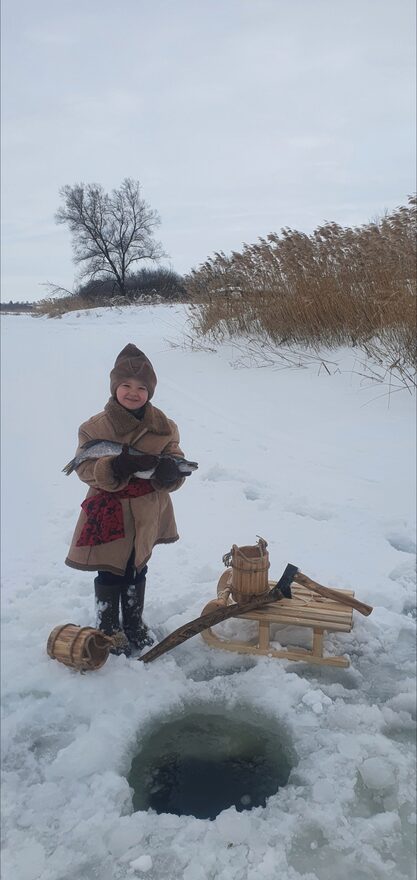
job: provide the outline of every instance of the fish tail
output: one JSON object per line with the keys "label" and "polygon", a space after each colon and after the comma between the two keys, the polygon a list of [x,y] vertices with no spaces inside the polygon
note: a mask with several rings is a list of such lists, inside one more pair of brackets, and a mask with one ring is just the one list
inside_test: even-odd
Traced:
{"label": "fish tail", "polygon": [[75,459],[73,459],[67,464],[66,464],[62,471],[64,473],[68,476],[69,475],[74,471],[75,467]]}

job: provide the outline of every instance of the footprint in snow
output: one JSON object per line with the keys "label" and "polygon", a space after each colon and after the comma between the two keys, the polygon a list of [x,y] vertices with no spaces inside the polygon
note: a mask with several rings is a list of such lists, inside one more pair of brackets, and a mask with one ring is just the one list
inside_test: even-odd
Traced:
{"label": "footprint in snow", "polygon": [[258,493],[267,488],[265,484],[252,482],[249,484],[246,483],[247,479],[247,473],[227,469],[218,464],[215,464],[209,469],[201,474],[201,479],[210,482],[236,482],[246,484],[244,491],[253,495],[253,493]]}
{"label": "footprint in snow", "polygon": [[217,581],[219,576],[219,567],[215,568],[209,564],[206,564],[194,570],[193,575],[193,581],[196,583],[202,583],[202,584],[211,582],[215,580]]}
{"label": "footprint in snow", "polygon": [[237,472],[227,470],[227,469],[217,464],[212,466],[209,470],[201,474],[201,479],[207,481],[211,482],[215,482],[236,481],[240,482],[243,478],[236,473]]}
{"label": "footprint in snow", "polygon": [[311,518],[311,519],[319,521],[327,521],[332,519],[332,514],[329,510],[313,508],[306,505],[293,505],[285,508],[286,512],[292,513],[298,516]]}
{"label": "footprint in snow", "polygon": [[408,597],[404,602],[403,608],[401,613],[405,616],[413,620],[417,620],[417,609],[415,599]]}
{"label": "footprint in snow", "polygon": [[389,578],[403,588],[405,594],[401,614],[416,620],[416,606],[415,585],[416,581],[415,562],[413,558],[408,558],[393,569],[389,574]]}
{"label": "footprint in snow", "polygon": [[253,501],[260,500],[262,497],[260,490],[253,486],[248,486],[244,488],[244,494],[247,500]]}
{"label": "footprint in snow", "polygon": [[391,571],[388,576],[392,580],[399,583],[402,587],[409,588],[414,593],[416,574],[414,560],[412,559],[407,559],[403,561],[393,569]]}
{"label": "footprint in snow", "polygon": [[[235,471],[229,470],[217,464],[201,475],[202,480],[210,482],[234,482],[246,484],[245,478],[243,474]],[[267,485],[260,483],[251,483],[243,486],[243,494],[247,501],[265,501],[267,504],[270,500]]]}
{"label": "footprint in snow", "polygon": [[407,535],[395,532],[394,532],[387,535],[386,538],[389,544],[396,550],[400,552],[408,553],[412,554],[416,554],[416,543],[413,538]]}

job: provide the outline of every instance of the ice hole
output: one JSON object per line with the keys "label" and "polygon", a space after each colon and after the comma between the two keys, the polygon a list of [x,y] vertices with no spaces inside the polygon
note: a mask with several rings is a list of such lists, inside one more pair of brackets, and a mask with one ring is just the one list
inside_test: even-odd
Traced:
{"label": "ice hole", "polygon": [[156,813],[170,813],[178,815],[191,815],[203,819],[213,819],[224,810],[232,806],[241,811],[265,805],[266,799],[288,783],[291,770],[296,762],[287,731],[272,723],[269,717],[262,718],[257,712],[251,721],[247,713],[243,719],[207,710],[203,713],[199,710],[167,722],[148,732],[142,739],[140,750],[133,759],[127,781],[133,790],[133,811],[153,809]]}

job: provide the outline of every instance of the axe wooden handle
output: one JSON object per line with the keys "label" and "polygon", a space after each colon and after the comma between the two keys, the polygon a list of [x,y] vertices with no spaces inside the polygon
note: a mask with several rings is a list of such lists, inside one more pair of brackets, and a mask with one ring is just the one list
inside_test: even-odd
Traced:
{"label": "axe wooden handle", "polygon": [[293,581],[324,597],[349,606],[366,616],[371,614],[373,607],[337,590],[333,590],[323,586],[312,580],[298,570],[294,576]]}

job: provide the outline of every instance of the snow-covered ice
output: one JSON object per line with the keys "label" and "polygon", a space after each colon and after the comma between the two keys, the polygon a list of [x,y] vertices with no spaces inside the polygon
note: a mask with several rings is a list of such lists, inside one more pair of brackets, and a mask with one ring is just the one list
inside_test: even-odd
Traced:
{"label": "snow-covered ice", "polygon": [[[384,387],[367,383],[355,373],[352,350],[332,351],[332,376],[312,362],[308,369],[276,371],[270,367],[237,369],[233,344],[218,345],[216,352],[189,349],[181,344],[188,311],[183,305],[69,313],[60,320],[22,316],[6,316],[2,323],[2,400],[3,748],[3,880],[118,880],[143,876],[151,880],[371,880],[414,877],[415,805],[415,543],[414,400],[405,390],[388,396]],[[60,470],[74,453],[78,425],[103,406],[108,397],[108,375],[116,354],[129,340],[147,351],[159,377],[154,402],[178,422],[185,456],[199,461],[199,469],[173,498],[181,541],[154,550],[148,577],[146,619],[159,638],[198,614],[215,593],[224,553],[234,544],[253,544],[259,534],[269,541],[272,577],[279,577],[288,561],[324,585],[352,589],[375,609],[367,619],[355,612],[353,632],[326,636],[326,651],[351,657],[349,670],[213,651],[197,636],[148,666],[113,655],[100,670],[83,676],[47,657],[47,636],[58,623],[94,624],[92,575],[65,568],[64,560],[86,487]],[[261,807],[238,813],[233,806],[212,821],[132,809],[132,795],[126,777],[142,736],[165,721],[202,708],[216,713],[240,711],[267,716],[288,731],[297,759],[288,784]],[[274,636],[283,645],[295,638],[281,630]],[[240,636],[242,621],[228,623]]]}

